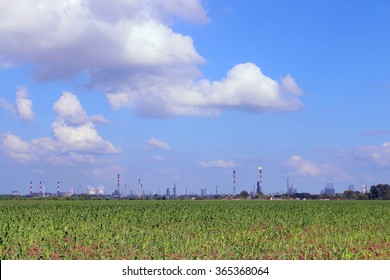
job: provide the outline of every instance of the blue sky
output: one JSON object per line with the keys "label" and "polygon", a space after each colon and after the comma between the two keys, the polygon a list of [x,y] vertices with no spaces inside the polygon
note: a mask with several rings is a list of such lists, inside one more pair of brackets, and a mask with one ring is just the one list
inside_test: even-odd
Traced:
{"label": "blue sky", "polygon": [[258,179],[258,165],[263,166],[263,192],[268,193],[285,191],[287,177],[299,192],[319,193],[330,181],[340,193],[353,184],[358,191],[365,184],[389,183],[390,147],[389,107],[390,103],[390,20],[387,14],[390,7],[389,1],[252,1],[151,0],[147,1],[87,1],[15,0],[12,5],[0,2],[0,193],[9,193],[14,189],[26,195],[30,179],[36,192],[39,188],[39,181],[44,181],[47,192],[55,192],[58,179],[64,192],[72,186],[77,190],[103,186],[108,194],[115,190],[117,173],[121,174],[121,192],[136,191],[139,177],[146,192],[163,192],[176,182],[178,194],[188,191],[199,193],[202,187],[214,194],[217,184],[219,193],[231,193],[233,188],[232,171],[237,171],[237,192],[245,189],[251,192]]}

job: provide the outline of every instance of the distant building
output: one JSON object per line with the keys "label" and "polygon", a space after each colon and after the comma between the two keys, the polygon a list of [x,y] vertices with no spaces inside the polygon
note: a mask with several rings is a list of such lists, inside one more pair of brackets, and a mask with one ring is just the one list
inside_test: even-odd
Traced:
{"label": "distant building", "polygon": [[348,187],[348,191],[354,191],[355,189],[354,190],[354,185],[349,185]]}
{"label": "distant building", "polygon": [[[116,190],[112,193],[112,197],[115,198],[120,198],[121,196],[121,195],[118,189]],[[95,193],[96,195],[96,192]]]}
{"label": "distant building", "polygon": [[297,189],[295,188],[293,188],[293,184],[289,184],[289,180],[287,177],[287,195],[293,195],[297,193]]}
{"label": "distant building", "polygon": [[203,189],[201,189],[201,197],[206,197],[207,195],[207,189],[205,188]]}
{"label": "distant building", "polygon": [[70,192],[60,192],[58,195],[58,196],[63,197],[68,197],[72,195]]}
{"label": "distant building", "polygon": [[104,195],[104,186],[99,186],[97,189],[97,194],[100,195]]}
{"label": "distant building", "polygon": [[38,197],[42,196],[41,193],[36,192],[32,192],[27,196],[30,197]]}
{"label": "distant building", "polygon": [[45,197],[58,197],[58,193],[57,192],[55,193],[50,193],[46,192],[45,195]]}
{"label": "distant building", "polygon": [[95,188],[90,186],[90,187],[87,188],[87,194],[92,195],[96,195],[96,189]]}
{"label": "distant building", "polygon": [[323,190],[323,194],[333,196],[335,195],[335,190],[333,184],[334,183],[327,183],[325,189]]}

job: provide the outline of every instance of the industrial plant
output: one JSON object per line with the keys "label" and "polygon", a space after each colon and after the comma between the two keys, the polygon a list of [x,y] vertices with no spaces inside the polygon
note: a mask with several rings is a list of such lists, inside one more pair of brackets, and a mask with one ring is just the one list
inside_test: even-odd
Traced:
{"label": "industrial plant", "polygon": [[[276,200],[285,199],[303,199],[340,198],[331,182],[326,183],[325,188],[321,190],[319,195],[312,195],[308,193],[298,193],[297,188],[296,189],[287,177],[287,191],[265,194],[263,192],[263,166],[258,166],[258,179],[252,191],[243,190],[237,194],[236,182],[237,170],[232,170],[232,189],[231,193],[219,193],[217,184],[214,193],[209,192],[207,188],[201,188],[200,193],[192,192],[187,188],[185,188],[185,193],[179,195],[175,182],[171,188],[167,187],[162,195],[159,191],[154,193],[145,191],[140,177],[137,181],[137,186],[133,190],[125,184],[123,189],[121,190],[120,174],[117,174],[116,187],[115,191],[111,193],[107,192],[104,186],[93,187],[89,186],[84,190],[79,187],[77,192],[75,186],[69,186],[65,187],[66,191],[61,188],[60,181],[57,181],[56,192],[47,192],[44,181],[39,181],[39,192],[33,192],[33,182],[29,181],[29,191],[27,195],[19,195],[19,191],[15,190],[10,194],[14,197],[37,198],[57,198],[62,197],[67,198],[76,197],[106,199],[197,199],[219,199],[223,198],[238,199],[250,199],[255,198]],[[369,193],[367,185],[363,183],[361,191],[356,191],[353,185],[348,185],[347,196],[359,197],[359,195],[364,195]]]}

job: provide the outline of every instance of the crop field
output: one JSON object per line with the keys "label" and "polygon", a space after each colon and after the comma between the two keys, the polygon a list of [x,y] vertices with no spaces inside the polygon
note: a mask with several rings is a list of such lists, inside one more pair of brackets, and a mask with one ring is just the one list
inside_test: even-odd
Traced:
{"label": "crop field", "polygon": [[85,260],[120,259],[240,259],[285,259],[289,260],[302,259],[363,260],[390,259],[390,201],[0,201],[0,259],[81,259]]}

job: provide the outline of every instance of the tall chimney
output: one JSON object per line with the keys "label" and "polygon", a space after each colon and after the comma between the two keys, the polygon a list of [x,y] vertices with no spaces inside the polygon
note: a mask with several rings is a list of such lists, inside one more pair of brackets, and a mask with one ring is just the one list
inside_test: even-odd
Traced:
{"label": "tall chimney", "polygon": [[120,193],[120,174],[118,174],[117,179],[117,191],[119,195]]}

